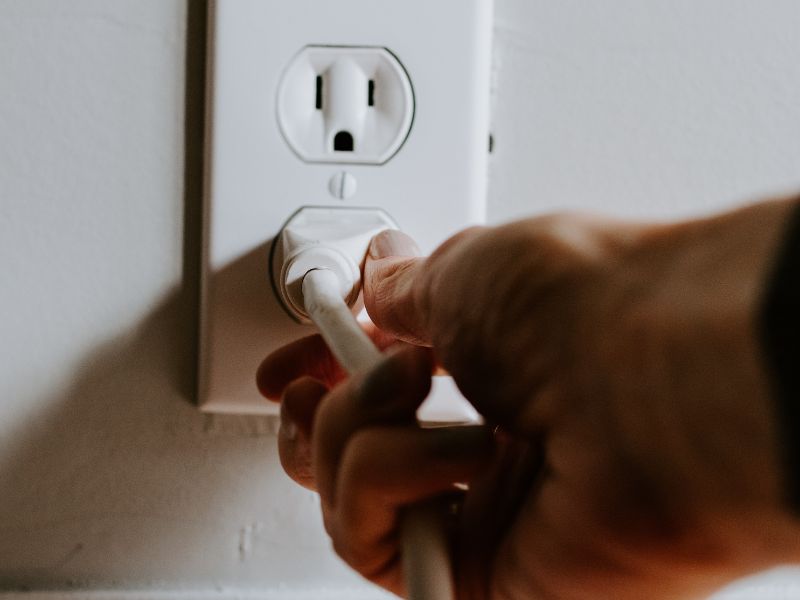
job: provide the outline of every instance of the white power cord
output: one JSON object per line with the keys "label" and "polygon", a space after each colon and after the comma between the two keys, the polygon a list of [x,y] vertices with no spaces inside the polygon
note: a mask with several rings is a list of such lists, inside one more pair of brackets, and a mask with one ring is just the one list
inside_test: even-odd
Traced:
{"label": "white power cord", "polygon": [[[362,329],[342,296],[342,283],[339,276],[330,269],[313,269],[306,273],[302,281],[302,289],[305,311],[319,329],[323,338],[343,368],[351,374],[371,369],[382,360],[382,355]],[[411,600],[453,600],[454,594],[448,548],[442,518],[433,505],[423,503],[406,511],[401,524],[401,545],[404,571],[408,596]]]}
{"label": "white power cord", "polygon": [[315,269],[308,272],[303,279],[302,288],[305,310],[319,329],[321,334],[341,366],[350,374],[360,371],[368,370],[377,365],[384,356],[375,346],[354,317],[350,309],[342,297],[339,277],[330,269]]}

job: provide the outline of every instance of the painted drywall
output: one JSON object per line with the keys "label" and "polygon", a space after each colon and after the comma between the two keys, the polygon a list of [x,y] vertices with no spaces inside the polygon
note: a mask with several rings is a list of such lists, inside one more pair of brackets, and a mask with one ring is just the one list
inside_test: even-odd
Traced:
{"label": "painted drywall", "polygon": [[[319,596],[323,590],[368,590],[333,557],[321,530],[314,497],[292,485],[279,471],[271,421],[203,416],[190,403],[194,373],[199,197],[202,2],[167,0],[0,0],[0,588],[210,590],[213,595],[236,589],[272,590],[270,597]],[[768,193],[800,188],[800,38],[795,34],[800,10],[795,0],[614,0],[609,2],[498,0],[490,213],[494,221],[561,208],[602,209],[625,215],[666,217],[707,211]],[[783,574],[783,590],[794,580]]]}

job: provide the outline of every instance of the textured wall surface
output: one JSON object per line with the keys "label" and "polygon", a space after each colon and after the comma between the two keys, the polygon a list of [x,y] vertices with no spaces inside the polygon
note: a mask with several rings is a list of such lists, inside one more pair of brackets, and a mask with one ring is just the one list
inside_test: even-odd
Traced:
{"label": "textured wall surface", "polygon": [[[194,374],[199,206],[203,3],[181,0],[0,0],[0,590],[33,588],[200,589],[269,588],[279,595],[360,586],[328,551],[312,496],[294,487],[280,472],[269,420],[201,416],[190,403]],[[565,207],[609,210],[619,214],[665,216],[703,212],[771,192],[800,188],[800,37],[796,36],[800,8],[794,0],[579,0],[498,0],[491,214],[493,221]]]}

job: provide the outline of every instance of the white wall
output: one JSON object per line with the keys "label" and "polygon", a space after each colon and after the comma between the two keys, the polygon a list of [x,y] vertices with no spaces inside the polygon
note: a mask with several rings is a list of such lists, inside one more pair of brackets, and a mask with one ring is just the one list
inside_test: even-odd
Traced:
{"label": "white wall", "polygon": [[697,213],[776,190],[797,189],[800,178],[800,59],[800,5],[794,0],[558,0],[499,0],[497,14],[497,101],[495,116],[498,147],[493,171],[492,210],[497,218],[569,206],[603,210],[630,215],[667,215]]}
{"label": "white wall", "polygon": [[[201,416],[190,403],[193,375],[199,168],[198,54],[202,53],[202,1],[163,0],[0,0],[0,588],[233,589],[312,590],[341,588],[359,584],[329,553],[311,496],[293,486],[280,473],[270,421]],[[768,192],[800,187],[800,6],[793,0],[558,0],[498,0],[493,166],[490,212],[494,221],[567,206],[600,209],[622,214],[664,216],[702,212]],[[189,65],[188,103],[184,96],[185,62]]]}

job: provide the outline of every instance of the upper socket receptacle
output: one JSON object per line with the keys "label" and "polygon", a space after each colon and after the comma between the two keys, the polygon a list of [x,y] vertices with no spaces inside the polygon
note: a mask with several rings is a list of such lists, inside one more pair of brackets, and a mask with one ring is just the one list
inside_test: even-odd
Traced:
{"label": "upper socket receptacle", "polygon": [[384,164],[397,153],[410,133],[415,107],[413,88],[407,72],[396,56],[386,49],[377,47],[307,46],[294,57],[285,72],[279,86],[277,107],[279,126],[289,146],[303,161],[319,163]]}

